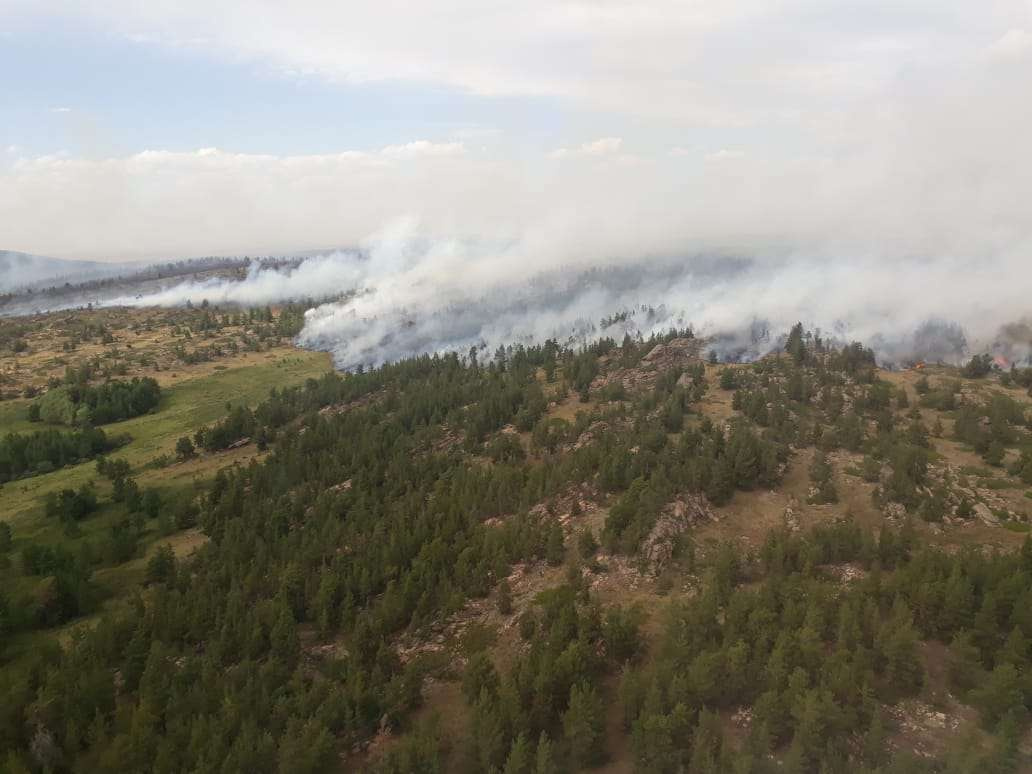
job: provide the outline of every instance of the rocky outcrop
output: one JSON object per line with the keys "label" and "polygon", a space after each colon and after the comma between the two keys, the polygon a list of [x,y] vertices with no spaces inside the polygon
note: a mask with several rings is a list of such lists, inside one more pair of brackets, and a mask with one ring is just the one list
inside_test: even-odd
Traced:
{"label": "rocky outcrop", "polygon": [[641,554],[653,574],[658,574],[671,558],[679,537],[697,524],[718,521],[705,497],[701,495],[683,495],[665,506],[649,534],[642,543]]}
{"label": "rocky outcrop", "polygon": [[[700,361],[704,341],[693,338],[675,338],[668,342],[655,345],[651,350],[642,357],[640,363],[634,368],[619,368],[595,378],[591,386],[593,391],[611,384],[620,383],[628,392],[635,392],[653,388],[659,374],[674,368],[684,368]],[[683,386],[690,384],[690,378],[684,378],[679,383]]]}
{"label": "rocky outcrop", "polygon": [[999,526],[1000,522],[999,519],[988,506],[983,503],[978,503],[974,505],[974,512],[975,516],[988,526]]}

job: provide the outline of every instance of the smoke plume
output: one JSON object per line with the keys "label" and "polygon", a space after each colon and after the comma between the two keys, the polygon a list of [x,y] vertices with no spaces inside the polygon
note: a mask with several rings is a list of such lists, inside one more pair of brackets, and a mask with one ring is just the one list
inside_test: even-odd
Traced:
{"label": "smoke plume", "polygon": [[1008,358],[1028,357],[1029,325],[1013,323],[1025,308],[1024,287],[999,279],[1022,268],[1020,259],[1001,254],[975,268],[966,259],[909,259],[769,251],[752,255],[710,252],[613,256],[603,252],[569,252],[561,263],[543,248],[539,234],[503,242],[434,239],[413,219],[402,219],[366,240],[360,249],[312,257],[291,268],[267,268],[256,262],[244,280],[188,281],[146,296],[112,299],[108,304],[173,305],[202,302],[247,305],[337,295],[343,298],[310,308],[299,344],[332,352],[340,368],[372,365],[426,352],[459,351],[553,338],[573,344],[606,334],[616,338],[691,326],[726,359],[752,359],[772,349],[787,328],[798,320],[836,342],[860,340],[873,345],[884,364],[922,359],[957,363],[971,352],[1004,347]]}

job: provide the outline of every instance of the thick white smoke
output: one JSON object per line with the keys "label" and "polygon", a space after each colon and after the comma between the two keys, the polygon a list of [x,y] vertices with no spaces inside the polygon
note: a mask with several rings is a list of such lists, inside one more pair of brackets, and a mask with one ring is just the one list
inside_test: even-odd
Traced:
{"label": "thick white smoke", "polygon": [[260,260],[250,263],[246,278],[236,281],[213,277],[200,280],[193,279],[177,283],[156,292],[125,295],[104,299],[101,303],[106,306],[178,306],[206,301],[210,303],[244,306],[266,305],[290,300],[315,299],[336,295],[340,289],[354,288],[364,275],[361,256],[353,253],[334,252],[306,259],[298,265],[287,268],[266,266]]}
{"label": "thick white smoke", "polygon": [[[304,346],[331,351],[341,368],[375,364],[425,352],[456,350],[554,338],[569,342],[604,334],[621,337],[625,329],[643,333],[691,325],[728,357],[754,357],[772,347],[777,336],[798,320],[841,341],[856,339],[872,344],[884,362],[897,362],[911,357],[953,361],[1006,339],[1009,356],[1027,357],[1024,327],[1011,325],[1003,340],[1000,329],[1027,314],[1026,285],[1003,278],[1028,276],[1027,263],[1018,255],[1000,254],[974,262],[967,258],[913,258],[777,251],[737,255],[700,250],[625,257],[589,249],[567,252],[560,263],[554,250],[546,250],[540,232],[505,242],[432,239],[415,219],[402,219],[367,240],[359,250],[316,256],[286,270],[253,265],[245,280],[186,282],[143,297],[113,299],[112,304],[163,305],[208,302],[246,305],[334,295],[347,297],[309,309],[299,342]],[[603,332],[600,320],[620,311],[632,312],[624,325]]]}
{"label": "thick white smoke", "polygon": [[[342,366],[391,360],[413,353],[582,334],[607,314],[644,305],[665,311],[634,318],[642,332],[680,320],[715,338],[727,352],[757,350],[755,330],[781,331],[798,320],[842,338],[872,342],[885,360],[919,357],[954,359],[1002,340],[1015,356],[1028,351],[1022,326],[1009,324],[1032,317],[1027,293],[1032,284],[1032,167],[1027,140],[1015,127],[1032,125],[1032,101],[1027,98],[1032,52],[1002,57],[991,48],[926,71],[929,80],[899,77],[870,101],[851,105],[806,126],[797,149],[774,152],[759,141],[693,161],[691,155],[637,152],[629,143],[593,144],[535,163],[454,152],[401,166],[383,157],[318,159],[255,159],[212,153],[194,157],[163,156],[144,159],[148,176],[176,163],[216,170],[240,208],[233,214],[266,244],[283,228],[310,228],[310,243],[359,243],[361,250],[311,259],[292,271],[256,268],[244,282],[188,284],[128,302],[144,304],[199,301],[251,303],[349,293],[348,299],[311,310],[300,343],[332,350]],[[209,214],[226,199],[190,190],[173,198],[185,234],[196,224],[224,223]],[[28,179],[51,168],[28,165],[18,171]],[[290,185],[267,185],[270,174]],[[182,211],[192,201],[199,212]]]}

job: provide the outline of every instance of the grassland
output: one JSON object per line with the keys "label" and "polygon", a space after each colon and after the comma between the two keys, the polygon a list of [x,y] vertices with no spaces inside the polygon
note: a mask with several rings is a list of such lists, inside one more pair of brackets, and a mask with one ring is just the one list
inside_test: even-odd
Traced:
{"label": "grassland", "polygon": [[[234,458],[232,453],[208,455],[163,469],[151,469],[146,466],[164,453],[172,455],[177,439],[222,416],[228,404],[255,404],[267,395],[270,389],[298,384],[329,371],[330,365],[327,355],[286,348],[279,348],[237,363],[229,360],[225,370],[191,378],[187,376],[180,382],[164,388],[161,404],[155,413],[108,425],[104,429],[110,435],[130,435],[133,441],[111,455],[126,459],[132,467],[140,484],[174,484],[209,474]],[[94,463],[88,462],[47,474],[9,483],[2,489],[3,501],[0,505],[0,516],[27,537],[35,533],[31,524],[45,494],[66,487],[75,487],[96,476]],[[17,400],[0,404],[0,434],[40,428],[24,419],[29,401]]]}
{"label": "grassland", "polygon": [[[227,405],[255,405],[273,389],[296,385],[327,372],[332,367],[328,355],[279,346],[259,353],[249,352],[221,360],[218,364],[205,363],[165,375],[161,402],[155,412],[104,427],[109,435],[127,435],[132,439],[110,456],[127,460],[140,487],[157,489],[168,504],[194,497],[220,468],[244,463],[260,455],[254,444],[221,453],[202,454],[181,463],[173,458],[176,440],[223,416]],[[13,527],[13,558],[29,543],[58,544],[74,549],[85,541],[100,543],[113,526],[126,518],[125,506],[111,501],[109,484],[97,475],[95,462],[89,461],[45,474],[10,482],[0,487],[0,519]],[[178,556],[186,555],[204,542],[205,537],[195,528],[170,534],[151,522],[141,537],[135,557],[123,564],[97,567],[92,577],[103,602],[94,614],[52,630],[23,633],[9,641],[6,658],[15,658],[54,634],[61,642],[104,609],[123,603],[143,582],[147,559],[159,544],[169,543]],[[80,524],[80,534],[71,536],[44,515],[43,504],[47,493],[76,487],[93,480],[100,496],[100,509]],[[27,422],[28,399],[17,399],[0,402],[0,434],[38,430],[42,425]],[[16,558],[0,571],[0,580],[13,595],[31,594],[39,579],[24,575]],[[156,465],[155,461],[167,456],[172,464]]]}

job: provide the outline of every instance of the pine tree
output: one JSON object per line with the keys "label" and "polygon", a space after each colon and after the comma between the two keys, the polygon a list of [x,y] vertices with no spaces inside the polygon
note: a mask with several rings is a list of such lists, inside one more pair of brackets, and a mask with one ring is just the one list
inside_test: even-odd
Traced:
{"label": "pine tree", "polygon": [[730,500],[733,493],[735,484],[734,463],[729,454],[723,454],[717,460],[714,466],[711,480],[706,492],[708,499],[715,505],[724,505]]}
{"label": "pine tree", "polygon": [[569,747],[572,768],[579,769],[599,763],[604,755],[603,743],[604,723],[603,709],[595,688],[587,683],[577,683],[571,690],[569,704],[563,718],[564,737]]}
{"label": "pine tree", "polygon": [[558,774],[559,770],[555,762],[552,748],[552,744],[546,732],[542,731],[538,741],[535,758],[534,774]]}
{"label": "pine tree", "polygon": [[867,732],[864,737],[862,757],[868,766],[875,767],[883,765],[887,760],[886,742],[887,734],[880,706],[875,708]]}
{"label": "pine tree", "polygon": [[475,706],[473,717],[473,733],[471,737],[481,771],[491,771],[504,765],[510,747],[506,737],[504,722],[498,711],[496,701],[485,688]]}
{"label": "pine tree", "polygon": [[561,525],[556,521],[552,521],[547,529],[547,533],[545,549],[545,558],[549,565],[556,566],[561,565],[565,557],[564,535]]}
{"label": "pine tree", "polygon": [[804,338],[804,333],[802,323],[796,323],[791,329],[785,347],[785,352],[792,356],[798,365],[806,361],[806,348]]}
{"label": "pine tree", "polygon": [[530,774],[530,769],[532,762],[532,754],[528,743],[525,736],[521,733],[517,737],[512,745],[504,767],[503,774]]}
{"label": "pine tree", "polygon": [[285,664],[292,665],[297,657],[299,650],[299,646],[295,621],[290,610],[285,604],[280,604],[278,608],[273,626],[270,635],[270,643],[273,655]]}
{"label": "pine tree", "polygon": [[509,616],[513,611],[513,603],[511,587],[507,580],[504,579],[498,583],[497,592],[497,598],[496,600],[498,612],[504,616]]}
{"label": "pine tree", "polygon": [[1029,644],[1019,627],[1015,626],[1008,637],[997,657],[997,663],[1008,663],[1012,665],[1020,672],[1025,672],[1029,664]]}
{"label": "pine tree", "polygon": [[1016,668],[1010,662],[996,665],[982,685],[974,689],[970,694],[972,702],[978,707],[985,725],[990,728],[1012,711],[1024,712],[1024,701],[1022,693],[1020,676]]}

